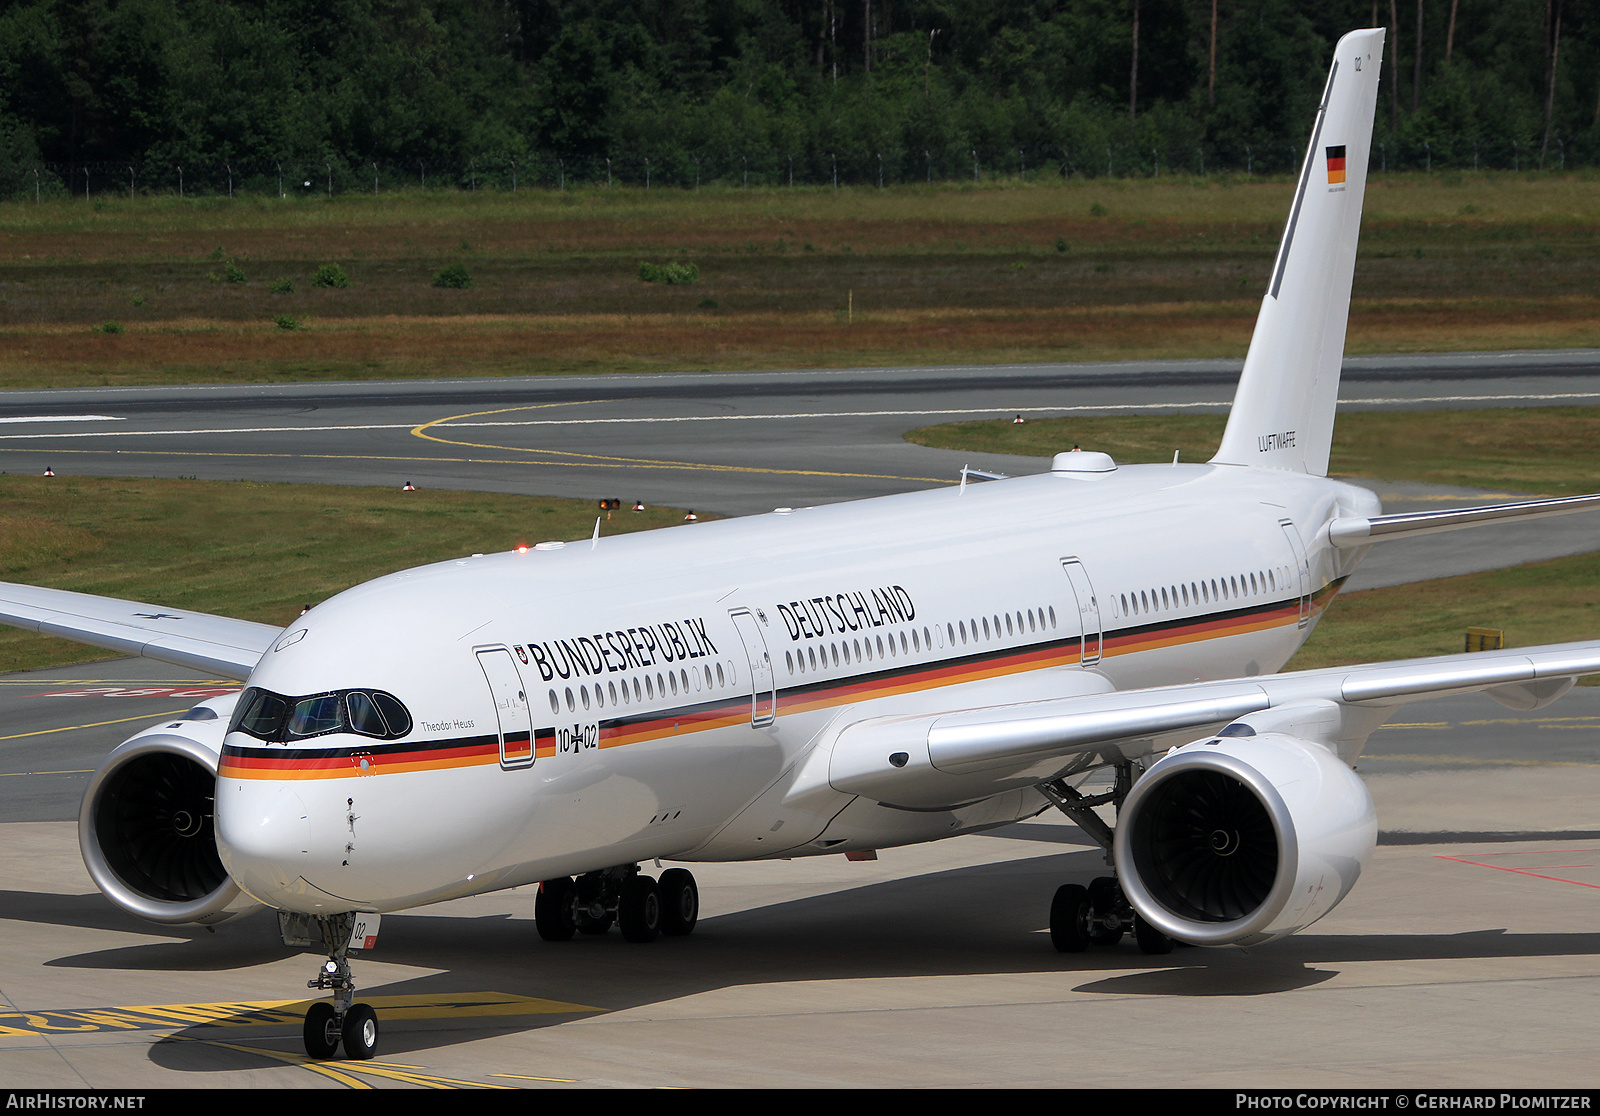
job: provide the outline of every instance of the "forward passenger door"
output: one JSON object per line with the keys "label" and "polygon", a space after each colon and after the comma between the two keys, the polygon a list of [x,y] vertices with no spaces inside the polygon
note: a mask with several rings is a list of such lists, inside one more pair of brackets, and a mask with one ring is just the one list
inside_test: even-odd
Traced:
{"label": "forward passenger door", "polygon": [[501,765],[505,768],[530,766],[534,760],[531,713],[524,683],[510,652],[503,647],[477,651],[477,657],[491,692],[498,720]]}

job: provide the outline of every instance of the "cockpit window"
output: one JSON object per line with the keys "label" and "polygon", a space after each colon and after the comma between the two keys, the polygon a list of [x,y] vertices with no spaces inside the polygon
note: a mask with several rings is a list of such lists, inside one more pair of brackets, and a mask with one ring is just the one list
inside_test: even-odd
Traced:
{"label": "cockpit window", "polygon": [[251,688],[246,691],[236,710],[230,730],[236,729],[264,739],[276,739],[289,709],[289,702],[282,697],[267,691]]}
{"label": "cockpit window", "polygon": [[287,697],[252,686],[242,695],[229,728],[229,732],[240,731],[267,742],[282,742],[342,731],[350,731],[382,739],[396,739],[411,732],[411,719],[403,704],[390,694],[381,691],[363,690],[336,691],[301,698]]}
{"label": "cockpit window", "polygon": [[349,694],[347,700],[351,730],[364,735],[379,736],[387,735],[388,729],[382,717],[372,699],[367,693],[356,691]]}
{"label": "cockpit window", "polygon": [[379,691],[371,693],[371,698],[383,715],[389,730],[388,735],[392,737],[402,737],[411,731],[412,724],[408,711],[396,698],[384,692]]}
{"label": "cockpit window", "polygon": [[336,693],[301,699],[295,703],[288,724],[288,734],[292,737],[309,737],[339,730],[344,724],[341,699]]}

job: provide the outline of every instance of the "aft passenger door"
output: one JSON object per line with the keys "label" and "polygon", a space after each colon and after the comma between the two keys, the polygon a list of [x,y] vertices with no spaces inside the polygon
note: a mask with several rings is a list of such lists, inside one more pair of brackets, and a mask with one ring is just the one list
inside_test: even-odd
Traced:
{"label": "aft passenger door", "polygon": [[755,728],[771,725],[775,718],[775,672],[759,622],[749,609],[739,608],[729,612],[744,647],[750,671],[752,690],[752,710],[751,723]]}
{"label": "aft passenger door", "polygon": [[1097,665],[1101,658],[1103,630],[1099,604],[1091,583],[1081,561],[1074,557],[1062,558],[1061,563],[1072,591],[1081,637],[1081,663],[1086,666]]}
{"label": "aft passenger door", "polygon": [[519,671],[509,651],[503,648],[478,650],[477,657],[493,698],[497,716],[500,741],[500,762],[503,767],[524,767],[532,764],[534,760],[531,714],[525,687]]}
{"label": "aft passenger door", "polygon": [[1291,519],[1280,519],[1280,525],[1290,545],[1294,559],[1295,576],[1297,580],[1299,603],[1299,617],[1298,626],[1302,628],[1306,627],[1310,618],[1311,577],[1305,548],[1297,528]]}

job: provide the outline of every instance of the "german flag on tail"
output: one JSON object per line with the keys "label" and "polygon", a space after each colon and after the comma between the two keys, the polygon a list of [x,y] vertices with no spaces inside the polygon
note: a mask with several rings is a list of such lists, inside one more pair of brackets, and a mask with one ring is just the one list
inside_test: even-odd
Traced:
{"label": "german flag on tail", "polygon": [[1344,183],[1346,179],[1346,149],[1344,145],[1327,147],[1327,180],[1330,185]]}

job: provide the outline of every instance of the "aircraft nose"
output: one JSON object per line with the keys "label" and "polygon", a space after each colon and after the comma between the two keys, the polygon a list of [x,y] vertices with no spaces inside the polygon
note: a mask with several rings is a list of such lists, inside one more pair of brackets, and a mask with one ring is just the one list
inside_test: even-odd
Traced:
{"label": "aircraft nose", "polygon": [[304,888],[300,882],[311,849],[311,813],[293,784],[273,781],[218,779],[216,811],[216,840],[223,865],[240,888],[264,904],[281,907],[294,907],[288,898]]}

